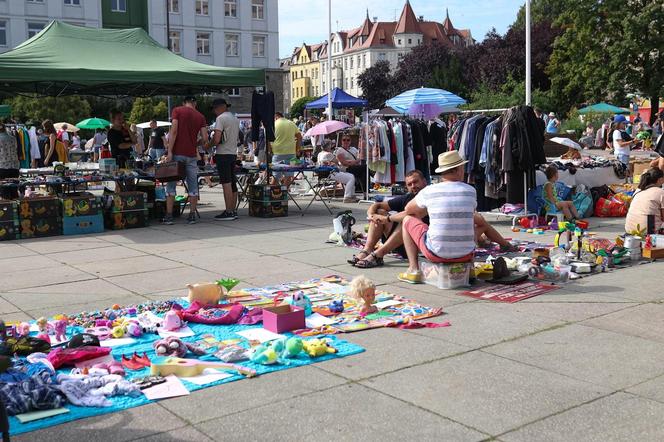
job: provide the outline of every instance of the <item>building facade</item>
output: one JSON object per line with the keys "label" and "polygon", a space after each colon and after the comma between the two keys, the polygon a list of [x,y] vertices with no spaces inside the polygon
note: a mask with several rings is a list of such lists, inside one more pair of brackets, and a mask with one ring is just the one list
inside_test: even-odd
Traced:
{"label": "building facade", "polygon": [[[118,28],[142,27],[157,41],[166,47],[169,42],[172,51],[186,58],[202,63],[225,67],[264,68],[270,70],[279,70],[278,25],[278,0],[16,0],[0,0],[0,53],[9,50],[41,31],[51,20],[59,20],[72,24],[91,27]],[[250,108],[250,99],[253,88],[234,88],[228,90],[228,97],[237,112],[248,112]],[[283,97],[282,88],[274,90],[276,96]],[[282,85],[284,81],[270,81],[271,85]],[[166,15],[167,8],[169,27],[168,33]]]}
{"label": "building facade", "polygon": [[[330,36],[331,66],[331,88],[338,87],[355,96],[362,96],[362,91],[358,83],[358,76],[381,60],[388,60],[394,69],[401,58],[419,44],[441,43],[450,47],[472,45],[474,41],[468,29],[457,29],[453,26],[448,13],[443,23],[424,20],[422,16],[417,18],[410,4],[407,0],[397,22],[380,22],[375,18],[371,20],[368,12],[361,26],[348,31],[335,32]],[[325,42],[311,47],[318,47],[317,56],[320,63],[320,69],[317,73],[320,96],[328,92],[328,46]],[[310,76],[306,82],[303,77],[301,83],[314,84],[310,66],[308,70]],[[301,70],[297,65],[291,65],[291,81],[295,81],[292,74],[293,69],[297,69],[299,74]],[[293,53],[294,57],[299,50],[308,45],[304,45]],[[291,88],[293,93],[297,88],[294,83]],[[291,101],[295,100],[293,94]]]}
{"label": "building facade", "polygon": [[296,101],[304,97],[317,97],[321,95],[320,69],[321,67],[319,57],[323,44],[311,45],[304,44],[300,47],[295,49],[291,58],[290,69],[290,92],[291,106]]}

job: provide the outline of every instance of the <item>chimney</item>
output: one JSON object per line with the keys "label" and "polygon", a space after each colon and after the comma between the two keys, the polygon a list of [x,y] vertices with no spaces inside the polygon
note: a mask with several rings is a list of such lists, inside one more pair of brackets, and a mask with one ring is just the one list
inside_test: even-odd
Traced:
{"label": "chimney", "polygon": [[374,23],[378,22],[378,17],[376,16],[373,17],[373,21]]}
{"label": "chimney", "polygon": [[424,21],[424,16],[420,15],[419,17],[419,21],[422,22]]}

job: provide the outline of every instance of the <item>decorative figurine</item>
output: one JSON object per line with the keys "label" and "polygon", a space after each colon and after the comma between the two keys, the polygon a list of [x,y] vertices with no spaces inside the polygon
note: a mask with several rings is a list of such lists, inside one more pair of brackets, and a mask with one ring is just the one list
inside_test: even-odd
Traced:
{"label": "decorative figurine", "polygon": [[363,275],[359,275],[352,280],[350,286],[350,293],[352,297],[356,299],[359,305],[361,305],[360,312],[361,315],[365,315],[377,312],[377,308],[373,304],[375,300],[375,284]]}

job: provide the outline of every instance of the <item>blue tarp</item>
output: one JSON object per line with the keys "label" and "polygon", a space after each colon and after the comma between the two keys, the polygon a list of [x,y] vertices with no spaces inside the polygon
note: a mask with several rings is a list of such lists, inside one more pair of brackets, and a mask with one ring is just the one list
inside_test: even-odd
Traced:
{"label": "blue tarp", "polygon": [[[352,96],[338,88],[334,88],[331,92],[332,100],[332,107],[337,109],[342,108],[365,107],[368,103],[366,100],[357,98]],[[306,109],[325,109],[328,105],[328,95],[326,94],[318,99],[305,105]]]}

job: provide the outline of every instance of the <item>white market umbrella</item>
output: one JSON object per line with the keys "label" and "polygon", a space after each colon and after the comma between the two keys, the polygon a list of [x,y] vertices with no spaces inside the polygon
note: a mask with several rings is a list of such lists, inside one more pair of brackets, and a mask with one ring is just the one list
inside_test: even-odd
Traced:
{"label": "white market umbrella", "polygon": [[75,125],[70,123],[64,122],[59,122],[54,124],[54,128],[57,130],[62,130],[64,125],[67,125],[67,132],[78,132],[80,129]]}
{"label": "white market umbrella", "polygon": [[[146,129],[150,127],[150,123],[149,121],[147,122],[140,123],[136,125],[137,127],[142,129]],[[157,127],[162,127],[171,126],[171,122],[163,121],[157,121]]]}
{"label": "white market umbrella", "polygon": [[574,141],[568,138],[560,137],[554,137],[549,140],[567,147],[581,151],[582,149],[581,145]]}

